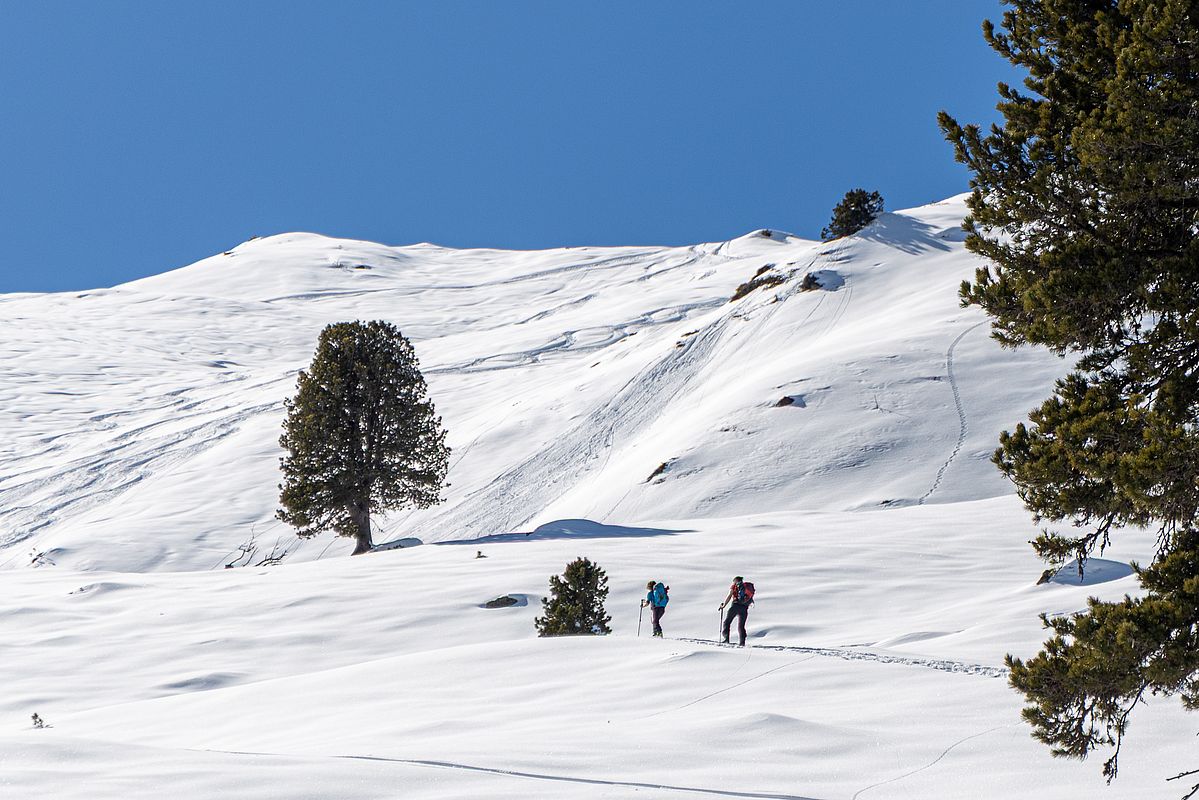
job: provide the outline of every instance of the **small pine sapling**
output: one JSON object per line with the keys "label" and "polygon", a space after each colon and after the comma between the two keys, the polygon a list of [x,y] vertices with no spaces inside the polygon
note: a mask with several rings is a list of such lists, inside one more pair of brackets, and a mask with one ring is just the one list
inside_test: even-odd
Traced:
{"label": "small pine sapling", "polygon": [[608,593],[607,578],[604,570],[588,559],[580,557],[566,566],[563,576],[552,576],[549,581],[551,597],[542,597],[544,615],[535,619],[535,626],[540,636],[579,635],[594,635],[611,633],[608,623],[612,619],[604,612],[604,602]]}

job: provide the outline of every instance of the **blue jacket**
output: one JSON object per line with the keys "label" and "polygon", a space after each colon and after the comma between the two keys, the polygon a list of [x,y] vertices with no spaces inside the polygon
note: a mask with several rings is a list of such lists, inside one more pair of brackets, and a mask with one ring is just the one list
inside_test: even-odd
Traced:
{"label": "blue jacket", "polygon": [[666,587],[659,581],[652,590],[648,592],[646,600],[649,605],[660,607],[665,607],[669,601]]}

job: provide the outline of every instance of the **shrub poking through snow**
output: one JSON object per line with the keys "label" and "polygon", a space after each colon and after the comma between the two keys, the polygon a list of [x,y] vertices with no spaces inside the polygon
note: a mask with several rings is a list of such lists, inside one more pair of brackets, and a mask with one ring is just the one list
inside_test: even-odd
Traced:
{"label": "shrub poking through snow", "polygon": [[610,634],[609,624],[611,617],[605,614],[604,603],[608,593],[607,578],[603,569],[588,559],[580,557],[568,564],[562,576],[552,576],[549,581],[551,596],[542,598],[544,616],[535,618],[535,626],[540,636]]}
{"label": "shrub poking through snow", "polygon": [[806,273],[799,287],[801,291],[810,291],[822,288],[820,283],[813,273]]}
{"label": "shrub poking through snow", "polygon": [[730,303],[741,298],[758,288],[773,286],[783,283],[785,279],[781,276],[776,274],[764,274],[760,273],[748,281],[738,286],[730,300]]}
{"label": "shrub poking through snow", "polygon": [[828,241],[850,235],[861,230],[871,223],[884,209],[883,197],[876,191],[868,192],[861,188],[848,191],[839,204],[834,208],[832,218],[828,226],[821,231],[821,240]]}
{"label": "shrub poking through snow", "polygon": [[32,727],[36,729],[42,729],[50,727],[37,713],[32,713]]}
{"label": "shrub poking through snow", "polygon": [[652,472],[646,480],[647,483],[651,481],[655,478],[665,473],[669,466],[669,462],[663,462]]}

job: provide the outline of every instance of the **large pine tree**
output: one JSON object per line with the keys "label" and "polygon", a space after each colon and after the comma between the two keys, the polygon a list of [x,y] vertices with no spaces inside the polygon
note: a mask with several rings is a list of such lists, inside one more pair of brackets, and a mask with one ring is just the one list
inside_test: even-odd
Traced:
{"label": "large pine tree", "polygon": [[1092,602],[1086,612],[1045,621],[1052,634],[1041,653],[1027,661],[1009,657],[1013,685],[1027,696],[1026,718],[1057,755],[1082,758],[1097,748],[1110,748],[1104,774],[1115,777],[1120,744],[1133,710],[1148,694],[1178,695],[1187,708],[1199,708],[1199,170],[1199,3],[1176,0],[1009,0],[1000,29],[986,22],[983,35],[993,48],[1027,74],[1023,90],[999,84],[1003,123],[986,133],[941,114],[940,125],[973,175],[967,247],[990,262],[962,287],[962,302],[979,305],[992,316],[994,336],[1005,345],[1039,344],[1078,358],[1077,367],[1023,425],[1003,435],[994,459],[1039,521],[1070,524],[1069,532],[1043,532],[1034,547],[1053,564],[1098,553],[1123,526],[1148,526],[1158,533],[1156,557],[1138,571],[1145,594],[1114,603]]}
{"label": "large pine tree", "polygon": [[278,518],[296,527],[300,536],[312,536],[326,529],[356,539],[355,555],[372,549],[371,514],[405,506],[427,507],[437,502],[447,469],[449,451],[444,442],[445,434],[431,402],[411,344],[394,326],[383,321],[334,323],[323,330],[310,368],[299,373],[296,397],[288,402],[281,444],[285,451]]}

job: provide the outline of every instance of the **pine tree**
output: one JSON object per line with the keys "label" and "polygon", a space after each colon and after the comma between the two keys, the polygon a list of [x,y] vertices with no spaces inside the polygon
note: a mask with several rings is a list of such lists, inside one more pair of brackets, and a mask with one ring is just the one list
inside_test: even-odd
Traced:
{"label": "pine tree", "polygon": [[984,37],[995,50],[1027,74],[1024,91],[1000,83],[1002,124],[985,135],[974,125],[963,127],[942,111],[939,124],[972,174],[966,246],[990,262],[960,289],[963,303],[980,305],[992,318],[993,334],[1004,345],[1038,344],[1078,358],[1077,366],[1024,424],[1003,435],[994,459],[1038,521],[1071,524],[1071,534],[1043,531],[1033,546],[1051,564],[1100,552],[1124,525],[1156,528],[1159,543],[1151,565],[1137,570],[1146,595],[1115,603],[1091,602],[1086,612],[1043,622],[1052,633],[1042,652],[1026,662],[1009,656],[1013,684],[1029,701],[1023,715],[1056,755],[1083,758],[1097,748],[1113,748],[1103,769],[1109,780],[1117,774],[1119,749],[1133,709],[1149,694],[1178,695],[1187,709],[1199,706],[1199,240],[1199,4],[1177,0],[1010,0],[1001,28],[984,23]]}
{"label": "pine tree", "polygon": [[830,224],[821,231],[821,239],[826,241],[850,235],[861,230],[871,223],[884,209],[883,197],[876,191],[868,192],[861,188],[848,191],[843,198],[835,207]]}
{"label": "pine tree", "polygon": [[588,559],[581,557],[567,565],[563,576],[552,576],[549,581],[551,596],[542,598],[544,616],[535,619],[535,624],[540,636],[551,636],[581,634],[606,634],[611,632],[608,624],[611,618],[604,612],[604,602],[608,594],[607,578],[604,570]]}
{"label": "pine tree", "polygon": [[424,508],[436,503],[447,469],[449,452],[444,443],[445,433],[431,403],[410,342],[392,325],[383,321],[334,323],[323,330],[310,368],[299,373],[296,396],[286,404],[287,414],[280,443],[287,452],[281,463],[283,473],[278,518],[297,527],[299,536],[310,537],[326,529],[356,539],[355,555],[372,549],[371,514],[406,506]]}

